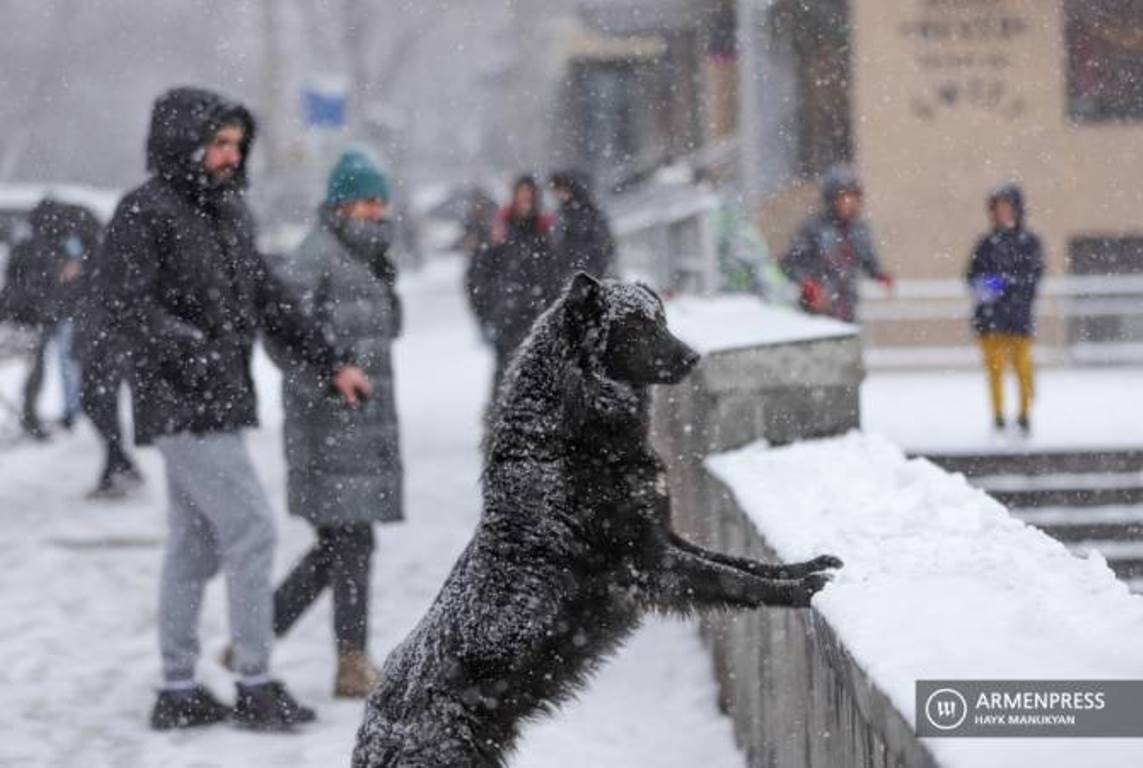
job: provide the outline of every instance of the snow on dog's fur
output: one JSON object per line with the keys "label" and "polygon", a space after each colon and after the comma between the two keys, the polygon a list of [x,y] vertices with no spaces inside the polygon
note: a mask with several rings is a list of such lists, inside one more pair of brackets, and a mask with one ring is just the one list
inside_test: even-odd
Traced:
{"label": "snow on dog's fur", "polygon": [[381,682],[369,698],[352,763],[356,768],[503,767],[524,719],[549,712],[584,683],[588,675],[654,610],[685,613],[704,608],[752,608],[763,605],[804,607],[829,578],[818,571],[841,564],[827,555],[805,563],[780,566],[718,554],[690,544],[671,531],[664,467],[648,442],[649,385],[677,383],[696,365],[699,356],[668,332],[659,299],[645,286],[596,280],[580,272],[563,295],[537,322],[510,366],[497,403],[486,449],[481,522],[425,617],[384,663]]}

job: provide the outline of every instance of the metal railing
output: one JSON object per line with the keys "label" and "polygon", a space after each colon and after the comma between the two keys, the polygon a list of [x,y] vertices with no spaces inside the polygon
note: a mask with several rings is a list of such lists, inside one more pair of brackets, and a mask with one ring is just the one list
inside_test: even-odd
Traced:
{"label": "metal railing", "polygon": [[[1067,275],[1046,277],[1041,284],[1035,308],[1037,323],[1042,333],[1037,356],[1042,362],[1058,365],[1113,364],[1143,364],[1143,275]],[[872,366],[924,367],[978,363],[978,353],[964,340],[974,305],[965,282],[957,279],[901,280],[890,295],[878,286],[863,285],[860,319],[867,329],[867,357]],[[886,344],[877,339],[884,336],[913,337],[907,342]]]}

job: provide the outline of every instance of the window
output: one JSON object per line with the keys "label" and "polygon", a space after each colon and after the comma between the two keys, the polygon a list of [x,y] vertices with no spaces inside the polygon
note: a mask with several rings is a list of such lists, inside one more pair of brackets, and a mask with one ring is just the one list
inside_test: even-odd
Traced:
{"label": "window", "polygon": [[1065,4],[1068,90],[1068,109],[1070,118],[1080,123],[1143,119],[1143,4],[1137,0],[1067,0]]}

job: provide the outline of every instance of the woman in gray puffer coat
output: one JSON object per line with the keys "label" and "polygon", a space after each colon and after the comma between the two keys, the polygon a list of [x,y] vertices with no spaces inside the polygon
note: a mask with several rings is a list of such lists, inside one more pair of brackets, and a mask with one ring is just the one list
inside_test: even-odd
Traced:
{"label": "woman in gray puffer coat", "polygon": [[[298,359],[285,359],[283,388],[289,512],[307,519],[316,529],[317,543],[294,568],[274,594],[274,627],[277,635],[284,634],[327,586],[332,588],[334,629],[339,660],[335,696],[364,697],[378,677],[367,651],[370,561],[374,545],[372,523],[402,520],[402,474],[390,346],[400,330],[401,310],[394,286],[397,271],[388,256],[390,239],[386,211],[390,191],[385,177],[363,152],[346,152],[334,167],[318,222],[300,246],[288,258],[278,273],[338,346],[350,350],[373,384],[372,394],[355,408],[338,400],[327,376]],[[270,350],[276,359],[287,353]]]}

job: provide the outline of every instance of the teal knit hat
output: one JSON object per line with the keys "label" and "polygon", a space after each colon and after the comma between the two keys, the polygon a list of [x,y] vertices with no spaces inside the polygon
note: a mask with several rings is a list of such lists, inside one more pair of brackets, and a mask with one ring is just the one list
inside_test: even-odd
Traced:
{"label": "teal knit hat", "polygon": [[357,150],[351,150],[343,153],[335,165],[329,176],[326,198],[326,203],[331,206],[335,206],[359,200],[378,198],[388,203],[390,197],[390,188],[387,178],[367,154]]}

